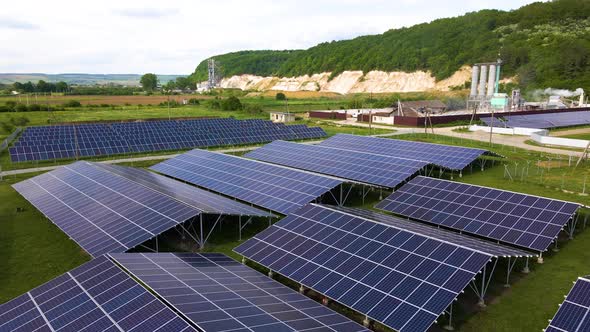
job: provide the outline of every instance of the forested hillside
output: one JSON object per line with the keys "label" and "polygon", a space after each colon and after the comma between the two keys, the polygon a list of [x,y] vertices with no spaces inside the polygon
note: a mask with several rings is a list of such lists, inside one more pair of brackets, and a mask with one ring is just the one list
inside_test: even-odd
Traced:
{"label": "forested hillside", "polygon": [[[441,19],[407,28],[391,30],[379,35],[364,36],[350,40],[322,43],[304,51],[246,51],[214,56],[221,63],[222,76],[227,77],[238,74],[253,74],[263,76],[295,76],[332,71],[332,77],[346,70],[361,70],[404,71],[429,70],[439,80],[450,76],[463,65],[481,61],[493,61],[500,55],[504,63],[504,76],[518,75],[522,87],[541,87],[545,86],[571,88],[590,86],[590,0],[557,0],[551,2],[531,4],[509,12],[493,10],[485,10],[471,13],[458,17]],[[191,76],[196,82],[207,78],[206,61],[202,61]]]}

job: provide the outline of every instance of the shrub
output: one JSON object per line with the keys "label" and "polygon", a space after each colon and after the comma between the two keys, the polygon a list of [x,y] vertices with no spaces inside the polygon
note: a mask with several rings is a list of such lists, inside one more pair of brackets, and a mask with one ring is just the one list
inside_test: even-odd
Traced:
{"label": "shrub", "polygon": [[18,112],[25,112],[29,109],[28,108],[26,105],[22,104],[17,104],[14,108],[15,111]]}
{"label": "shrub", "polygon": [[32,104],[28,106],[28,111],[33,112],[37,111],[41,111],[41,106],[38,104]]}
{"label": "shrub", "polygon": [[242,109],[243,106],[238,98],[234,96],[231,96],[226,99],[224,99],[221,103],[221,108],[222,110],[226,110],[233,111]]}
{"label": "shrub", "polygon": [[244,107],[244,108],[248,113],[253,114],[259,114],[263,112],[263,111],[260,105],[256,104],[246,104]]}
{"label": "shrub", "polygon": [[188,104],[191,105],[200,105],[200,101],[198,99],[194,98],[190,98],[188,101]]}
{"label": "shrub", "polygon": [[70,100],[63,104],[64,107],[80,107],[82,106],[80,102],[76,100]]}
{"label": "shrub", "polygon": [[23,126],[27,125],[30,121],[27,117],[21,116],[18,117],[12,118],[11,117],[10,122],[15,126]]}
{"label": "shrub", "polygon": [[221,104],[220,104],[219,100],[215,99],[213,100],[211,100],[208,104],[209,108],[215,109],[219,109],[221,108]]}
{"label": "shrub", "polygon": [[287,99],[285,94],[281,92],[280,92],[275,95],[275,99],[278,100],[283,101]]}

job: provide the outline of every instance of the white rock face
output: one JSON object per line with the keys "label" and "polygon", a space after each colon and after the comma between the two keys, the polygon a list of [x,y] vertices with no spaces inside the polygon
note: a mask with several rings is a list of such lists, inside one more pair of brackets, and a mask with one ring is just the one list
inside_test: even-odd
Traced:
{"label": "white rock face", "polygon": [[247,74],[233,76],[222,80],[220,84],[221,88],[236,88],[244,90],[265,91],[269,90],[284,91],[313,91],[334,92],[342,94],[355,93],[369,93],[416,92],[432,90],[447,91],[453,86],[461,85],[470,80],[471,76],[471,70],[470,66],[464,66],[450,77],[437,82],[430,72],[418,71],[410,73],[400,72],[371,71],[365,74],[361,71],[345,71],[328,82],[331,72],[295,77],[265,77]]}

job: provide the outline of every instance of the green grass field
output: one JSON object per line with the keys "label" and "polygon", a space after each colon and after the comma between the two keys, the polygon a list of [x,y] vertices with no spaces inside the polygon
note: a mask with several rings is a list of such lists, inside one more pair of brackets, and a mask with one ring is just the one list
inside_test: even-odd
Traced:
{"label": "green grass field", "polygon": [[563,136],[560,137],[576,139],[586,140],[590,140],[590,133],[587,133],[583,134],[575,134]]}

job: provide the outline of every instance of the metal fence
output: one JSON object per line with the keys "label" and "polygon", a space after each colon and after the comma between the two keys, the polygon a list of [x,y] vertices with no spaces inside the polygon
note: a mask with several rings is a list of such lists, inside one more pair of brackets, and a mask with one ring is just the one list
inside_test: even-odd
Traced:
{"label": "metal fence", "polygon": [[19,127],[9,136],[4,140],[2,142],[0,145],[0,152],[4,151],[9,146],[10,142],[15,139],[22,130],[23,129]]}

